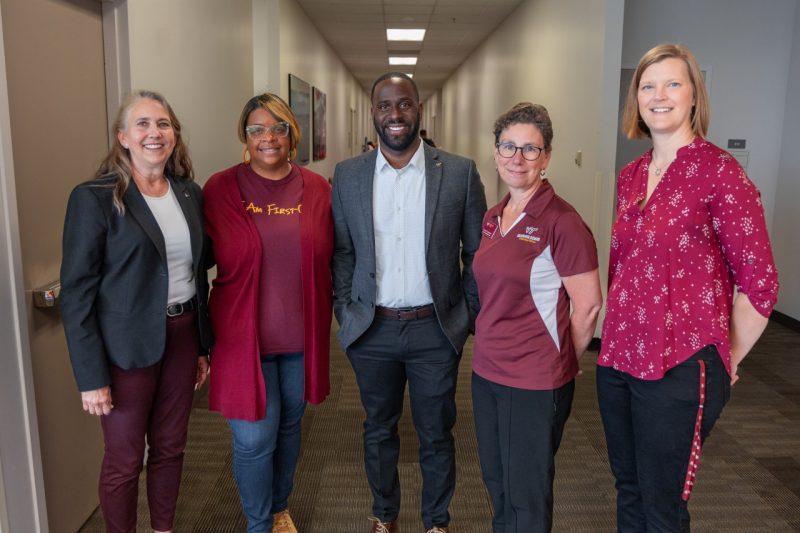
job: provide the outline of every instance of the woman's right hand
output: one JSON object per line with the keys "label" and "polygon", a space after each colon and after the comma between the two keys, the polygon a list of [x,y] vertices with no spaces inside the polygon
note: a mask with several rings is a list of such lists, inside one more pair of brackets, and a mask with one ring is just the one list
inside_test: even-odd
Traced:
{"label": "woman's right hand", "polygon": [[111,394],[109,385],[98,389],[89,391],[81,392],[81,397],[84,410],[90,414],[100,416],[109,414],[113,408]]}

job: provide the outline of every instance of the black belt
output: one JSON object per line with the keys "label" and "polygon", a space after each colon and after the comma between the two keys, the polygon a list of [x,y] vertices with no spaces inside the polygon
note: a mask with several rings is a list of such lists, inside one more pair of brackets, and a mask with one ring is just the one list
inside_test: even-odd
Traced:
{"label": "black belt", "polygon": [[188,312],[194,311],[198,308],[196,298],[193,298],[185,302],[173,304],[167,306],[166,313],[168,317],[176,317]]}
{"label": "black belt", "polygon": [[393,318],[397,320],[406,321],[415,320],[429,317],[434,314],[434,308],[433,304],[427,304],[429,305],[407,308],[394,308],[375,306],[376,314],[383,317]]}

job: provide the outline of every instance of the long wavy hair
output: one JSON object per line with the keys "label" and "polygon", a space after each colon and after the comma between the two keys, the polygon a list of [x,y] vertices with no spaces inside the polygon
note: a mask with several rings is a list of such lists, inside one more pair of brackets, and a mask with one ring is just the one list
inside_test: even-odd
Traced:
{"label": "long wavy hair", "polygon": [[126,129],[129,111],[133,104],[141,99],[149,99],[157,102],[162,105],[169,115],[175,137],[175,147],[166,164],[165,173],[175,178],[190,181],[194,179],[193,167],[188,153],[188,149],[182,138],[181,125],[173,110],[163,95],[155,91],[139,90],[128,95],[124,98],[112,127],[114,134],[111,149],[101,163],[94,176],[94,180],[106,180],[110,178],[115,178],[113,196],[113,203],[119,214],[124,216],[125,210],[123,199],[133,174],[129,150],[123,147],[119,141],[117,133]]}

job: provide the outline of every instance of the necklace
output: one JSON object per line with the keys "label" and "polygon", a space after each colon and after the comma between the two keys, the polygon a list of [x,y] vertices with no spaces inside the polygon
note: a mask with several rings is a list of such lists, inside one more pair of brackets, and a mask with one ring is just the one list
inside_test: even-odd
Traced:
{"label": "necklace", "polygon": [[663,171],[664,170],[669,166],[674,159],[674,158],[669,161],[665,164],[663,169],[657,164],[656,164],[654,159],[651,160],[652,165],[656,168],[655,169],[654,173],[656,177],[660,177]]}

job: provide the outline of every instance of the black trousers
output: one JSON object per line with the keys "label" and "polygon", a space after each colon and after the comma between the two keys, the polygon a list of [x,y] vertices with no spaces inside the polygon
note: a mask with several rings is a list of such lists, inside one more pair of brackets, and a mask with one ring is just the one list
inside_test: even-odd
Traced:
{"label": "black trousers", "polygon": [[450,516],[448,510],[455,488],[455,449],[452,431],[456,418],[455,395],[458,365],[460,357],[442,331],[435,315],[422,319],[407,321],[377,316],[369,329],[346,350],[355,373],[365,414],[364,433],[365,468],[373,499],[373,515],[382,521],[394,521],[399,514],[401,497],[397,465],[400,448],[398,422],[402,414],[405,389],[407,381],[414,425],[419,439],[419,459],[423,483],[421,505],[421,516],[426,529],[449,524]]}
{"label": "black trousers", "polygon": [[565,425],[570,413],[575,387],[574,379],[555,390],[527,390],[496,384],[472,372],[472,398],[479,457],[483,479],[491,498],[494,512],[492,523],[493,533],[529,533],[548,532],[552,529],[553,484],[555,469],[555,455],[559,447]]}
{"label": "black trousers", "polygon": [[[706,346],[686,361],[668,371],[662,379],[651,381],[641,380],[608,367],[597,366],[597,393],[605,432],[610,464],[616,480],[617,498],[617,530],[621,533],[646,533],[688,532],[690,528],[686,479],[690,461],[697,461],[693,444],[699,411],[701,416],[699,445],[709,434],[730,396],[730,378],[715,346]],[[705,392],[704,406],[700,409],[701,383]],[[705,374],[701,380],[701,369]]]}

